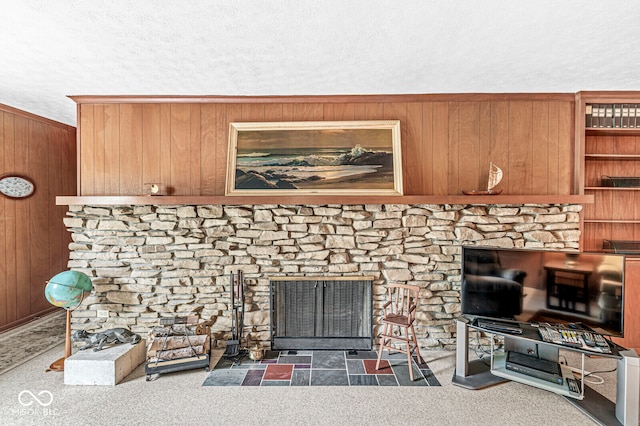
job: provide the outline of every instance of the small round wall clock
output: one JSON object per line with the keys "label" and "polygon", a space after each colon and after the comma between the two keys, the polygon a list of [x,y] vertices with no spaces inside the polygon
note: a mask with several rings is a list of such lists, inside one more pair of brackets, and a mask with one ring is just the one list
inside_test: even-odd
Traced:
{"label": "small round wall clock", "polygon": [[10,198],[29,198],[35,191],[35,184],[29,179],[20,175],[8,174],[6,175],[0,176],[0,193]]}

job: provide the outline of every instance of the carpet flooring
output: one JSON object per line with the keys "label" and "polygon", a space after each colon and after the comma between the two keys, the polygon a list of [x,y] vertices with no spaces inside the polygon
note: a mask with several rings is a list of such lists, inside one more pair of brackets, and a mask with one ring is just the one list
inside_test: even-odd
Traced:
{"label": "carpet flooring", "polygon": [[410,379],[406,355],[400,353],[388,355],[385,351],[380,370],[376,370],[377,353],[373,351],[359,351],[355,352],[323,350],[325,351],[267,351],[263,360],[254,362],[245,356],[238,359],[221,358],[204,382],[202,386],[440,386],[440,383],[426,363],[418,363],[415,356],[412,362],[414,381]]}
{"label": "carpet flooring", "polygon": [[[473,391],[451,384],[456,356],[453,351],[425,350],[422,355],[442,386],[417,386],[409,389],[403,386],[271,386],[268,391],[246,386],[202,386],[210,373],[201,368],[160,375],[159,380],[147,381],[143,363],[116,386],[73,386],[64,384],[62,372],[44,372],[49,365],[64,354],[64,338],[58,345],[27,360],[14,360],[21,363],[0,376],[0,425],[25,426],[41,425],[56,426],[85,426],[89,424],[116,426],[164,424],[199,425],[205,423],[228,424],[257,424],[338,426],[359,424],[374,425],[421,425],[430,424],[443,426],[472,425],[547,426],[589,426],[595,423],[560,395],[514,382],[510,382],[477,391]],[[589,385],[596,391],[612,399],[616,391],[616,373],[599,373],[616,367],[616,361],[609,358],[588,357],[586,368],[602,378]],[[563,360],[573,367],[580,366],[580,357],[573,352],[561,351]],[[15,341],[23,339],[33,345],[31,328],[22,336],[12,330],[0,334],[3,339],[10,332]],[[53,399],[49,405],[43,406],[34,398],[50,393]],[[45,328],[52,319],[42,317],[35,329]],[[34,349],[40,351],[45,347],[39,342]],[[61,325],[65,322],[63,316],[55,320]]]}

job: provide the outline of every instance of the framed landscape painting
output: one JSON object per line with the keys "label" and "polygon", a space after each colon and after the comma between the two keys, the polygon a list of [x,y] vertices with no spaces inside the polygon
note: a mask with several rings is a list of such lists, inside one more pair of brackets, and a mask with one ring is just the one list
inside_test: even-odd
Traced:
{"label": "framed landscape painting", "polygon": [[301,122],[230,123],[229,136],[229,153],[226,188],[226,195],[307,195],[311,194],[326,195],[402,195],[402,168],[399,120],[370,121],[325,121]]}

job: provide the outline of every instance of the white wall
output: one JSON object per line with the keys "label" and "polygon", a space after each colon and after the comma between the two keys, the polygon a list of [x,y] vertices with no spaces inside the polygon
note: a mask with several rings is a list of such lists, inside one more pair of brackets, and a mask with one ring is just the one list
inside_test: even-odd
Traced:
{"label": "white wall", "polygon": [[65,96],[85,94],[187,94],[247,95],[452,93],[483,92],[573,92],[581,90],[633,90],[639,88],[636,72],[640,67],[640,45],[637,41],[640,8],[636,2],[578,1],[448,0],[426,1],[336,0],[314,1],[284,0],[256,1],[202,0],[197,1],[115,0],[93,2],[53,0],[20,0],[3,5],[0,32],[2,64],[0,71],[0,102],[70,124],[76,124],[75,105]]}

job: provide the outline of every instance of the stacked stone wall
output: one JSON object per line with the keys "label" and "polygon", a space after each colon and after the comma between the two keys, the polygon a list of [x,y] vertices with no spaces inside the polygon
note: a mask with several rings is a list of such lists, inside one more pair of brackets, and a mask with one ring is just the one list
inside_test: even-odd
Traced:
{"label": "stacked stone wall", "polygon": [[229,273],[242,270],[245,278],[245,336],[265,346],[269,345],[269,276],[373,276],[374,318],[376,336],[387,282],[413,283],[421,288],[416,327],[420,346],[432,348],[455,348],[455,320],[460,314],[461,245],[525,248],[578,249],[580,205],[420,205],[386,204],[382,205],[263,205],[227,206],[217,205],[70,206],[65,223],[72,236],[69,268],[87,273],[93,279],[94,291],[72,315],[72,328],[94,331],[115,327],[125,327],[144,334],[165,316],[195,315],[211,323],[213,337],[221,341],[229,338],[231,327]]}

